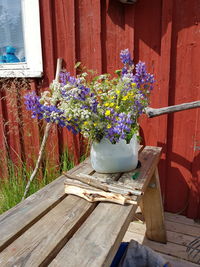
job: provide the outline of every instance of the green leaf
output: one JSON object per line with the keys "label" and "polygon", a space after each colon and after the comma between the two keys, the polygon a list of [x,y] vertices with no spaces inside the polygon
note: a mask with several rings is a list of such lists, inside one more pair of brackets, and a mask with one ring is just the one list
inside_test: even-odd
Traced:
{"label": "green leaf", "polygon": [[119,77],[121,74],[121,69],[117,70],[115,72]]}
{"label": "green leaf", "polygon": [[78,62],[75,64],[75,68],[78,68],[81,64],[81,62]]}

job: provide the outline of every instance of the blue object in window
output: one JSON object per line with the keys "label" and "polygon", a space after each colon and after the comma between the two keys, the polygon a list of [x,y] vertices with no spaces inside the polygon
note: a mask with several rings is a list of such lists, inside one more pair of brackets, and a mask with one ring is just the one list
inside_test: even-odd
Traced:
{"label": "blue object in window", "polygon": [[6,63],[6,57],[3,55],[1,55],[0,58],[0,64],[5,63]]}
{"label": "blue object in window", "polygon": [[7,46],[6,49],[6,53],[5,57],[6,59],[6,63],[13,63],[20,62],[20,60],[16,57],[15,53],[16,49],[15,48],[11,46]]}
{"label": "blue object in window", "polygon": [[21,57],[21,62],[26,62],[26,58],[24,56],[22,59]]}

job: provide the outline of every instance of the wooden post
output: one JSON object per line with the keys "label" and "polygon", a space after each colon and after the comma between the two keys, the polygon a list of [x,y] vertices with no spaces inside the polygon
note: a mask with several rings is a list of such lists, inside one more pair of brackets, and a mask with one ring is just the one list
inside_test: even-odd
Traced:
{"label": "wooden post", "polygon": [[147,228],[146,233],[147,238],[151,240],[163,243],[167,243],[167,240],[164,222],[164,217],[162,201],[161,193],[160,188],[159,177],[157,167],[156,170],[150,181],[148,186],[144,194],[143,199],[143,208],[146,225]]}
{"label": "wooden post", "polygon": [[158,116],[175,112],[191,109],[195,108],[199,108],[200,106],[200,101],[195,101],[193,102],[185,103],[177,105],[170,106],[156,109],[155,108],[147,107],[145,111],[145,112],[148,116],[150,118]]}

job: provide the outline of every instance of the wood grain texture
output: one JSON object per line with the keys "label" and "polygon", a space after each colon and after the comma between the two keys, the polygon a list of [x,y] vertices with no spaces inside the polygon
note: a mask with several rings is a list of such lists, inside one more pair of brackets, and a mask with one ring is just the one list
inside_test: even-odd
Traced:
{"label": "wood grain texture", "polygon": [[92,204],[82,199],[80,199],[74,196],[68,196],[63,200],[55,207],[51,210],[38,221],[23,234],[11,244],[2,252],[0,254],[0,265],[2,266],[46,266],[62,247],[72,236],[79,227],[95,207],[95,204]]}
{"label": "wood grain texture", "polygon": [[20,90],[21,114],[21,121],[22,119],[21,126],[22,136],[23,150],[24,156],[23,154],[23,159],[26,163],[28,169],[29,167],[33,168],[39,152],[40,142],[39,128],[38,121],[37,119],[32,119],[31,116],[31,112],[27,112],[26,107],[24,101],[24,97],[27,93],[34,92],[36,93],[37,85],[35,81],[34,81],[30,83],[31,89],[32,90]]}
{"label": "wood grain texture", "polygon": [[[54,24],[55,26],[55,18],[56,20],[53,3],[52,1],[45,0],[40,2],[40,13],[41,23],[43,26],[41,30],[42,45],[43,63],[45,71],[43,77],[42,88],[38,89],[38,91],[48,90],[50,84],[53,80],[55,76],[56,68],[56,62],[57,58],[54,39],[55,29]],[[52,169],[58,167],[59,161],[59,148],[58,131],[56,123],[52,128],[47,142],[46,149],[45,159],[47,168],[51,168]],[[44,125],[45,128],[45,122]]]}
{"label": "wood grain texture", "polygon": [[180,258],[183,259],[188,259],[186,251],[186,247],[181,245],[176,244],[169,242],[167,244],[163,244],[159,243],[149,240],[143,235],[136,233],[135,233],[131,235],[130,234],[128,231],[126,235],[123,239],[127,241],[130,238],[144,245],[149,247],[154,250],[158,252],[164,253],[168,252],[166,253],[170,255],[175,255]]}
{"label": "wood grain texture", "polygon": [[[131,172],[125,173],[120,177],[119,181],[125,183],[125,185],[132,186],[134,189],[143,191],[144,192],[158,164],[160,158],[161,152],[161,148],[157,147],[154,147],[146,146],[139,155],[139,159],[141,163],[142,167],[138,170],[136,169],[135,171]],[[139,175],[137,179],[133,180],[131,176],[135,173],[139,173]]]}
{"label": "wood grain texture", "polygon": [[[161,17],[162,9],[162,1],[158,0],[154,0],[153,4],[147,0],[139,1],[135,4],[134,38],[134,60],[136,64],[140,60],[146,63],[147,71],[153,73],[155,77],[156,83],[154,84],[154,88],[151,93],[150,102],[152,107],[161,107],[160,102],[162,97],[162,91],[159,81],[161,76],[160,73],[160,64],[161,48],[162,16]],[[148,119],[146,116],[141,116],[139,122],[143,132],[144,138],[143,142],[147,145],[159,146],[158,144],[160,128],[159,122],[159,118]]]}
{"label": "wood grain texture", "polygon": [[165,253],[166,254],[160,253],[159,254],[163,257],[174,267],[196,267],[200,266],[196,264],[188,261],[186,260],[181,259],[176,257],[177,256],[172,256],[168,255]]}
{"label": "wood grain texture", "polygon": [[[0,244],[0,252],[3,249],[20,235],[28,228],[37,221],[45,214],[60,202],[60,201],[67,196],[64,192],[64,182],[66,178],[65,176],[61,176],[54,181],[26,199],[26,200],[20,203],[16,206],[11,209],[0,216],[0,237],[1,235]],[[80,167],[82,172],[84,168],[87,169],[88,165],[88,161],[86,161],[69,171],[71,173],[78,171]],[[91,171],[90,167],[87,173]]]}
{"label": "wood grain texture", "polygon": [[6,137],[4,131],[4,120],[2,106],[1,91],[0,93],[0,179],[3,178],[7,178],[8,174],[7,163],[7,158],[6,141],[5,143]]}
{"label": "wood grain texture", "polygon": [[7,125],[4,129],[4,134],[7,138],[7,146],[9,153],[10,158],[16,166],[21,166],[22,162],[22,152],[20,130],[20,122],[18,106],[18,88],[16,88],[15,84],[11,83],[11,87],[1,92],[3,97],[2,101],[2,105],[4,110],[4,120],[5,125]]}
{"label": "wood grain texture", "polygon": [[49,266],[106,266],[110,266],[112,260],[131,220],[134,212],[136,208],[134,205],[124,206],[108,203],[104,204],[101,202],[80,228],[63,248],[57,256],[52,262]]}
{"label": "wood grain texture", "polygon": [[159,177],[157,167],[154,174],[151,179],[142,199],[143,201],[143,210],[147,228],[146,235],[148,239],[163,243],[167,242],[166,232],[164,220],[164,216],[163,209],[162,200],[160,188]]}
{"label": "wood grain texture", "polygon": [[[144,224],[142,228],[140,223],[134,223],[132,222],[129,227],[123,239],[124,242],[128,242],[132,239],[133,239],[140,243],[149,247],[159,253],[160,253],[164,254],[162,256],[164,257],[165,255],[170,257],[170,256],[174,257],[179,261],[181,262],[181,258],[183,261],[183,259],[188,260],[187,254],[186,252],[186,248],[185,244],[193,237],[187,235],[183,235],[180,237],[178,233],[167,231],[168,236],[169,235],[167,244],[160,244],[156,242],[148,240],[145,236],[145,230],[146,228]],[[181,265],[181,267],[192,266],[198,266],[198,265],[190,263],[191,262],[185,262],[188,264],[184,265]],[[174,237],[173,235],[172,233],[174,233]]]}
{"label": "wood grain texture", "polygon": [[[198,208],[199,204],[199,200],[198,196],[199,178],[193,180],[192,167],[192,163],[194,159],[194,147],[193,147],[198,119],[196,109],[192,110],[184,111],[169,115],[168,124],[168,137],[167,147],[168,163],[166,193],[166,211],[170,211],[176,213],[180,212],[192,218],[199,218],[200,214]],[[169,99],[168,105],[180,104],[186,102],[199,100],[199,76],[198,74],[200,67],[198,59],[200,52],[199,42],[200,38],[199,33],[200,25],[196,22],[199,21],[200,7],[198,1],[192,0],[192,1],[184,3],[180,9],[179,1],[173,1],[173,22],[172,41],[171,72]],[[176,190],[171,190],[172,188],[176,188]]]}
{"label": "wood grain texture", "polygon": [[165,212],[164,217],[165,215],[165,220],[168,221],[174,222],[176,223],[180,223],[184,225],[184,224],[197,227],[200,229],[200,224],[196,222],[192,219],[186,217],[178,214],[168,213],[170,212]]}
{"label": "wood grain texture", "polygon": [[76,51],[77,59],[83,63],[88,69],[92,69],[98,73],[96,74],[101,74],[102,70],[101,49],[101,14],[100,1],[96,0],[90,0],[86,1],[78,0],[75,1],[76,13],[76,41],[77,49]]}
{"label": "wood grain texture", "polygon": [[[161,21],[161,39],[160,56],[160,60],[159,79],[158,92],[163,96],[159,98],[159,103],[157,107],[161,107],[168,106],[169,97],[170,83],[170,79],[171,55],[172,51],[171,48],[172,30],[173,0],[162,0]],[[165,190],[167,179],[166,171],[167,167],[166,161],[167,153],[167,146],[165,145],[167,136],[168,116],[163,116],[158,118],[159,126],[158,138],[157,145],[163,147],[161,158],[159,165],[160,182],[161,186],[161,190],[163,197],[165,203]]]}
{"label": "wood grain texture", "polygon": [[[173,243],[186,246],[188,244],[192,241],[193,241],[195,237],[184,233],[174,232],[176,231],[171,231],[170,226],[166,224],[168,223],[165,221],[167,233],[167,241]],[[134,221],[132,222],[131,222],[127,230],[126,237],[123,239],[129,240],[126,238],[131,237],[131,232],[133,237],[134,232],[135,233],[140,234],[144,236],[145,236],[146,230],[146,223],[136,222],[138,221]]]}
{"label": "wood grain texture", "polygon": [[185,225],[181,223],[172,222],[168,221],[166,221],[165,226],[166,224],[166,229],[174,232],[181,233],[182,233],[196,237],[198,237],[200,235],[200,231],[199,227],[189,225]]}
{"label": "wood grain texture", "polygon": [[[76,51],[77,47],[76,40],[76,34],[75,11],[75,0],[70,0],[68,1],[55,1],[54,3],[55,21],[54,25],[55,29],[56,43],[56,47],[55,51],[58,57],[60,57],[64,59],[63,65],[63,69],[65,69],[71,73],[71,75],[75,75],[76,71],[74,68],[77,58]],[[65,128],[58,127],[59,145],[59,152],[62,153],[68,151],[70,157],[74,160],[75,164],[79,163],[80,155],[80,150],[79,135],[75,135],[70,131]]]}

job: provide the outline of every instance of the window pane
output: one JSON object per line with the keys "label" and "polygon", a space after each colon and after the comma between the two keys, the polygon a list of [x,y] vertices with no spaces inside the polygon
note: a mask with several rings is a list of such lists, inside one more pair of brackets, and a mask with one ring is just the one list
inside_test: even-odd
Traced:
{"label": "window pane", "polygon": [[0,63],[11,63],[22,62],[26,61],[25,58],[25,51],[23,33],[22,17],[22,13],[21,0],[0,0]]}

